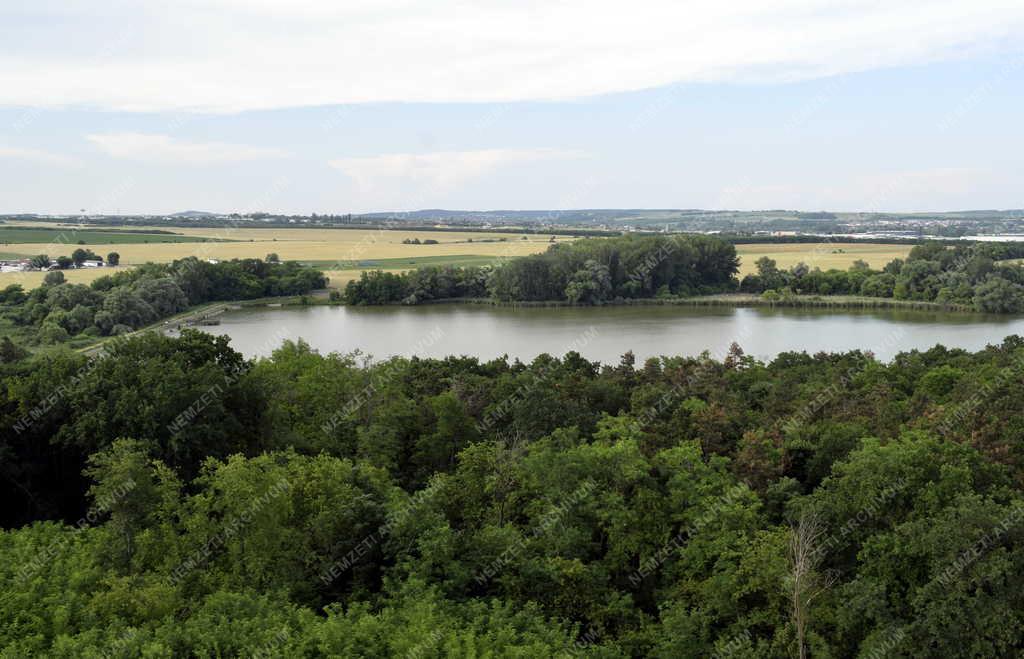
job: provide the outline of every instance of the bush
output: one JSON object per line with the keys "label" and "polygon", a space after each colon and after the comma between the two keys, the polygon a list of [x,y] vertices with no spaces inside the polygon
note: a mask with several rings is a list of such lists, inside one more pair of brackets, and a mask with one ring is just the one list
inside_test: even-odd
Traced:
{"label": "bush", "polygon": [[55,271],[49,272],[45,275],[43,282],[43,286],[56,286],[65,282],[65,277],[63,272],[59,270]]}
{"label": "bush", "polygon": [[40,327],[39,336],[41,341],[46,344],[54,344],[61,343],[68,340],[69,336],[68,332],[61,326],[54,322],[46,322]]}

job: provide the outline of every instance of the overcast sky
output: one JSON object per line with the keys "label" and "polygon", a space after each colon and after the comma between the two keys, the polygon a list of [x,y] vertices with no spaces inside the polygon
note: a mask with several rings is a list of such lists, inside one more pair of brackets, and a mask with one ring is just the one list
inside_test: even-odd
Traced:
{"label": "overcast sky", "polygon": [[0,2],[0,212],[172,212],[186,209],[334,213],[424,208],[505,209],[602,207],[876,210],[933,210],[1024,207],[1024,2],[983,0],[646,2],[614,3],[572,0],[461,3],[388,0],[101,0]]}

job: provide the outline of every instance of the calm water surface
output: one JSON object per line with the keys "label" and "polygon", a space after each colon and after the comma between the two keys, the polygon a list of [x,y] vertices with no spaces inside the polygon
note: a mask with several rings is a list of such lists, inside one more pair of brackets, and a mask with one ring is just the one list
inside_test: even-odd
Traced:
{"label": "calm water surface", "polygon": [[889,360],[898,352],[941,345],[976,350],[1012,334],[1024,334],[1024,317],[895,311],[831,312],[827,310],[664,306],[585,308],[540,308],[520,309],[467,305],[433,305],[413,307],[302,307],[245,309],[224,313],[219,326],[205,327],[204,331],[231,336],[233,347],[250,357],[268,355],[286,339],[303,339],[322,353],[359,350],[380,359],[395,355],[435,357],[464,354],[485,359],[506,355],[527,361],[544,352],[559,355],[574,349],[593,361],[615,362],[629,349],[641,360],[656,355],[696,355],[706,350],[720,357],[734,340],[748,353],[767,360],[784,351],[841,351],[857,349],[872,350],[880,359]]}

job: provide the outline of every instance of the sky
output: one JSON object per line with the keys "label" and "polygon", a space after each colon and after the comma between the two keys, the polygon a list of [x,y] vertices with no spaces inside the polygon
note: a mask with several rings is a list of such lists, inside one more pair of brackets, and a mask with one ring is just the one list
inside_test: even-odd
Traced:
{"label": "sky", "polygon": [[459,3],[392,0],[130,0],[0,0],[0,213],[168,213],[191,209],[219,212],[348,213],[436,208],[473,209],[667,208],[893,211],[1024,208],[1024,2],[982,0],[813,0],[620,3],[576,0]]}

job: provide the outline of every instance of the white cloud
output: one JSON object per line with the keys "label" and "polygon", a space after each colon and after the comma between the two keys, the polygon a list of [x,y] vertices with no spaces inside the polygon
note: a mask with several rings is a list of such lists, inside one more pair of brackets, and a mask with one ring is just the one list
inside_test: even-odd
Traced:
{"label": "white cloud", "polygon": [[6,146],[0,145],[0,159],[14,159],[27,160],[41,163],[51,165],[74,166],[80,164],[75,158],[36,149]]}
{"label": "white cloud", "polygon": [[1019,41],[1024,31],[1024,4],[1017,0],[812,0],[654,1],[628,4],[606,0],[525,0],[517,3],[389,0],[204,0],[119,2],[101,5],[39,0],[31,5],[0,9],[0,104],[43,106],[80,105],[133,110],[188,110],[229,111],[323,104],[392,101],[506,101],[565,98],[654,87],[676,82],[793,80],[946,59],[981,49],[999,49]]}
{"label": "white cloud", "polygon": [[371,190],[394,185],[400,186],[408,182],[428,190],[432,194],[449,191],[468,181],[485,175],[505,165],[525,162],[584,157],[583,152],[546,148],[528,149],[496,149],[436,152],[415,154],[411,153],[386,154],[366,157],[349,157],[332,160],[327,164],[340,170],[356,181],[362,190]]}
{"label": "white cloud", "polygon": [[200,164],[229,162],[281,157],[289,154],[277,149],[218,142],[192,142],[177,139],[166,135],[126,132],[122,133],[90,134],[85,138],[113,157],[141,161]]}

